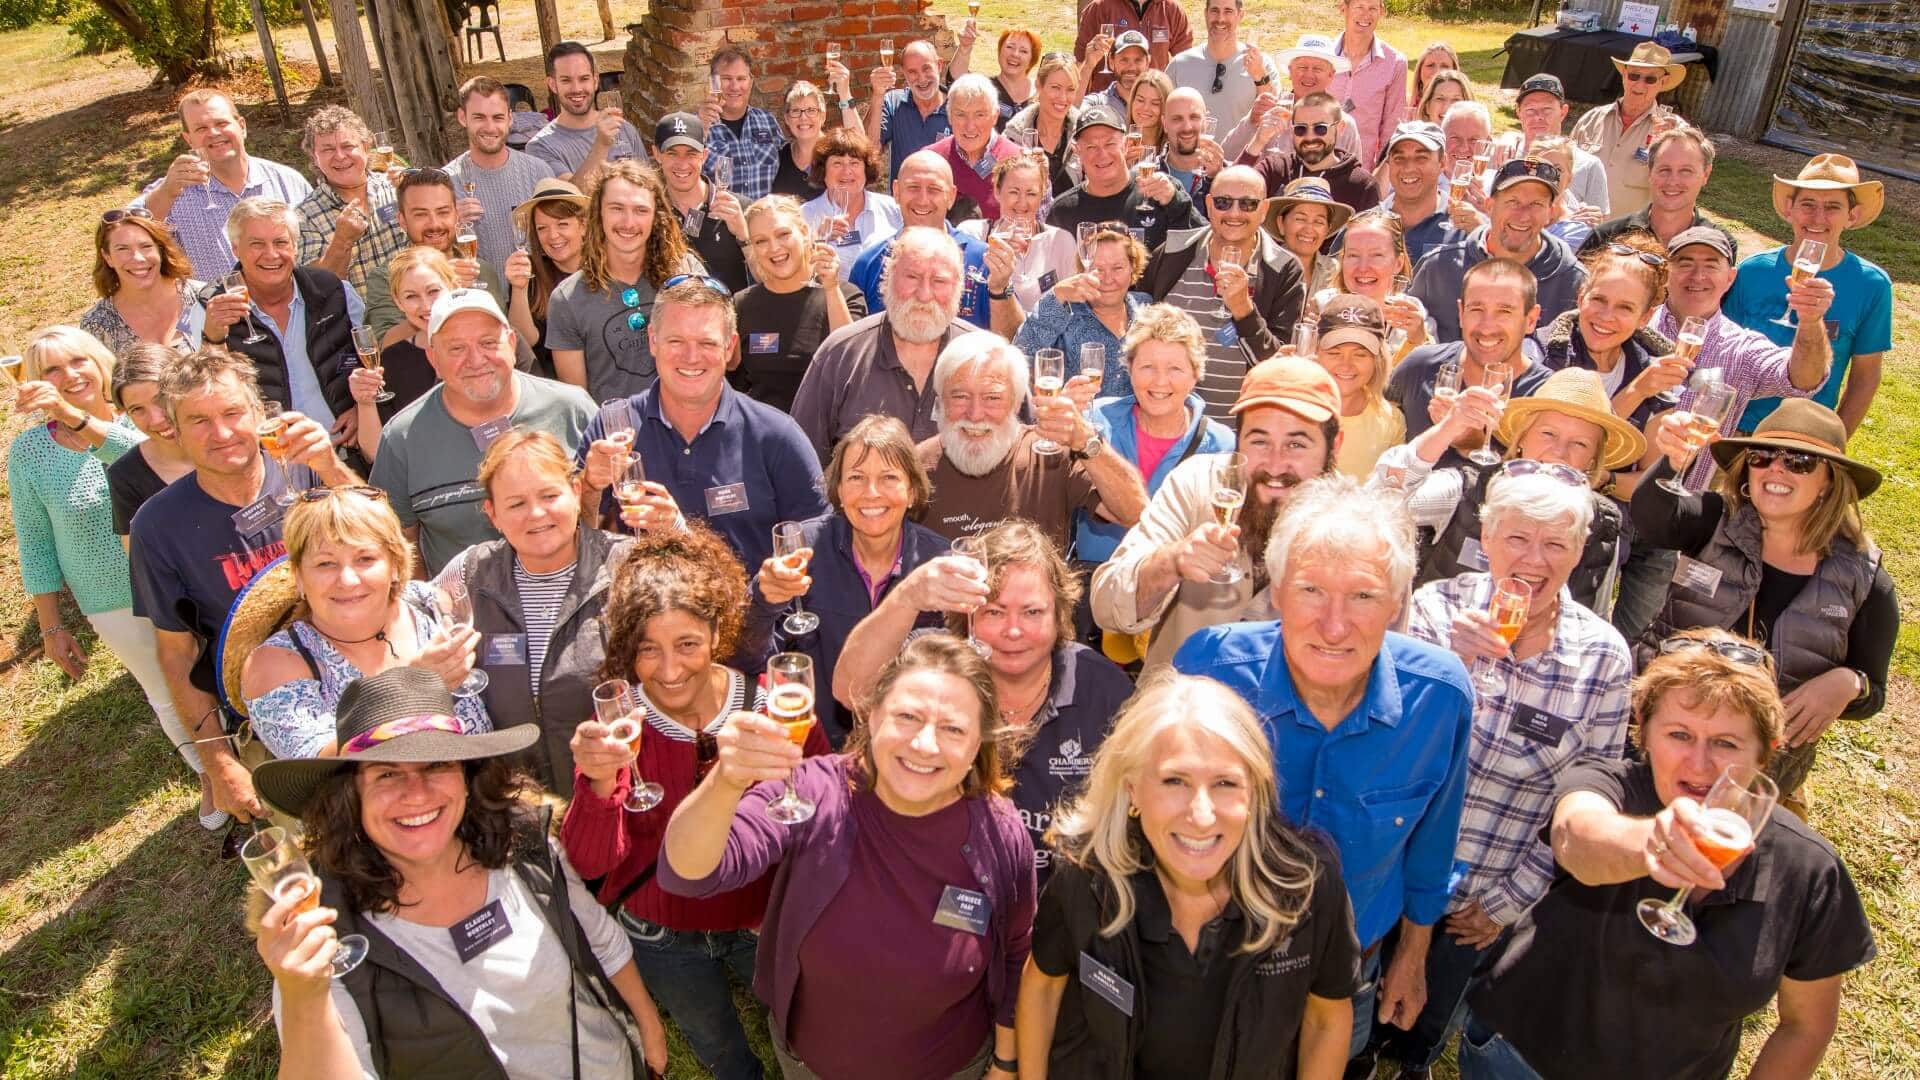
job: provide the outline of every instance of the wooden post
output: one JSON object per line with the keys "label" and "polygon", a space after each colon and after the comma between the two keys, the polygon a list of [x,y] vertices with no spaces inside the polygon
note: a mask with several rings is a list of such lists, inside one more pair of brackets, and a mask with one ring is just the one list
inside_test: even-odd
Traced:
{"label": "wooden post", "polygon": [[268,70],[277,100],[283,110],[290,114],[290,104],[281,72],[275,44],[271,36],[261,0],[251,0],[251,8],[263,54],[263,60]]}
{"label": "wooden post", "polygon": [[562,40],[555,0],[534,0],[534,9],[540,36],[543,62],[547,53]]}
{"label": "wooden post", "polygon": [[614,26],[610,0],[596,0],[597,9],[603,32],[602,42],[613,40],[614,35]]}
{"label": "wooden post", "polygon": [[383,43],[384,82],[392,90],[398,131],[402,133],[408,160],[415,165],[435,164],[449,160],[458,152],[444,130],[454,106],[455,70],[451,52],[451,25],[439,0],[368,0],[370,10],[379,6],[378,33]]}
{"label": "wooden post", "polygon": [[310,0],[298,0],[298,4],[307,29],[320,73],[320,85],[325,86],[335,85],[335,80],[330,70],[327,58]]}
{"label": "wooden post", "polygon": [[354,0],[328,0],[338,58],[351,107],[375,132],[390,128],[394,111],[382,87],[373,76],[366,41],[362,33]]}

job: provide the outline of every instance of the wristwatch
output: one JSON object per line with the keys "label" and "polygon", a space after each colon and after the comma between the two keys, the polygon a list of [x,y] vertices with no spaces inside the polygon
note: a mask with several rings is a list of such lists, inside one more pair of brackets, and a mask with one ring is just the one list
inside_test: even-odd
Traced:
{"label": "wristwatch", "polygon": [[855,104],[855,100],[851,97],[842,99],[838,102],[839,106],[842,110],[849,110],[854,108]]}
{"label": "wristwatch", "polygon": [[1099,456],[1105,449],[1105,439],[1095,430],[1082,448],[1077,450],[1070,450],[1070,457],[1077,461],[1084,461]]}
{"label": "wristwatch", "polygon": [[1272,83],[1274,75],[1270,72],[1263,77],[1254,81],[1253,85],[1257,87],[1263,87]]}

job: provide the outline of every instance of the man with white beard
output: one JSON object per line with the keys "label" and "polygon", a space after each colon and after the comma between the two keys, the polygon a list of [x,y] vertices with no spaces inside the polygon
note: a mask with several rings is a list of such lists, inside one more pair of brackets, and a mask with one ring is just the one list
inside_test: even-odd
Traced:
{"label": "man with white beard", "polygon": [[[1034,400],[1035,425],[1024,425],[1019,412],[1028,395],[1028,360],[1020,350],[991,331],[971,331],[953,340],[939,355],[931,381],[940,405],[939,434],[919,444],[918,455],[934,490],[923,525],[950,539],[978,533],[1008,518],[1025,518],[1040,527],[1062,552],[1069,550],[1075,510],[1131,527],[1148,498],[1139,470],[1104,442],[1069,397],[1054,394]],[[1045,438],[1061,448],[1053,454],[1039,453],[1035,444]]]}
{"label": "man with white beard", "polygon": [[909,227],[898,234],[880,280],[880,290],[886,299],[886,309],[836,330],[821,344],[798,387],[790,413],[806,434],[824,463],[841,437],[868,414],[877,413],[900,419],[917,441],[933,436],[938,429],[931,376],[942,347],[975,328],[957,318],[965,275],[960,250],[953,240],[931,227]]}

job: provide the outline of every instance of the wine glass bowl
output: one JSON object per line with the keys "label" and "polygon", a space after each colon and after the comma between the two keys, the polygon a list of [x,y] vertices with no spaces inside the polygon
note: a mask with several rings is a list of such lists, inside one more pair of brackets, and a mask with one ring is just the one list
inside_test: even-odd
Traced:
{"label": "wine glass bowl", "polygon": [[[1724,872],[1735,860],[1752,851],[1779,798],[1777,784],[1762,770],[1750,765],[1728,764],[1700,804],[1700,818],[1690,831],[1699,853]],[[1641,900],[1635,910],[1643,927],[1656,938],[1674,945],[1690,945],[1698,938],[1698,928],[1683,907],[1693,888],[1687,885],[1665,902],[1650,898]]]}

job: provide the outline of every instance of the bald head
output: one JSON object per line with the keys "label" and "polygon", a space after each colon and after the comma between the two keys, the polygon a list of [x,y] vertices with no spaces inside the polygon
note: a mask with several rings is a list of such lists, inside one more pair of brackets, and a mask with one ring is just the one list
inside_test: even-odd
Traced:
{"label": "bald head", "polygon": [[893,195],[901,209],[905,225],[944,229],[945,219],[955,200],[955,185],[952,170],[944,157],[929,150],[921,150],[905,158],[893,183]]}
{"label": "bald head", "polygon": [[1195,87],[1178,87],[1168,98],[1163,108],[1162,125],[1171,150],[1178,155],[1193,155],[1197,150],[1201,140],[1208,132],[1210,125],[1204,98]]}
{"label": "bald head", "polygon": [[[1251,243],[1256,237],[1264,216],[1262,203],[1266,194],[1265,180],[1253,167],[1236,165],[1226,168],[1216,177],[1208,194],[1206,213],[1215,237],[1221,242],[1238,246]],[[1212,203],[1215,197],[1235,200],[1225,209],[1221,209]],[[1254,200],[1250,206],[1242,200]]]}

